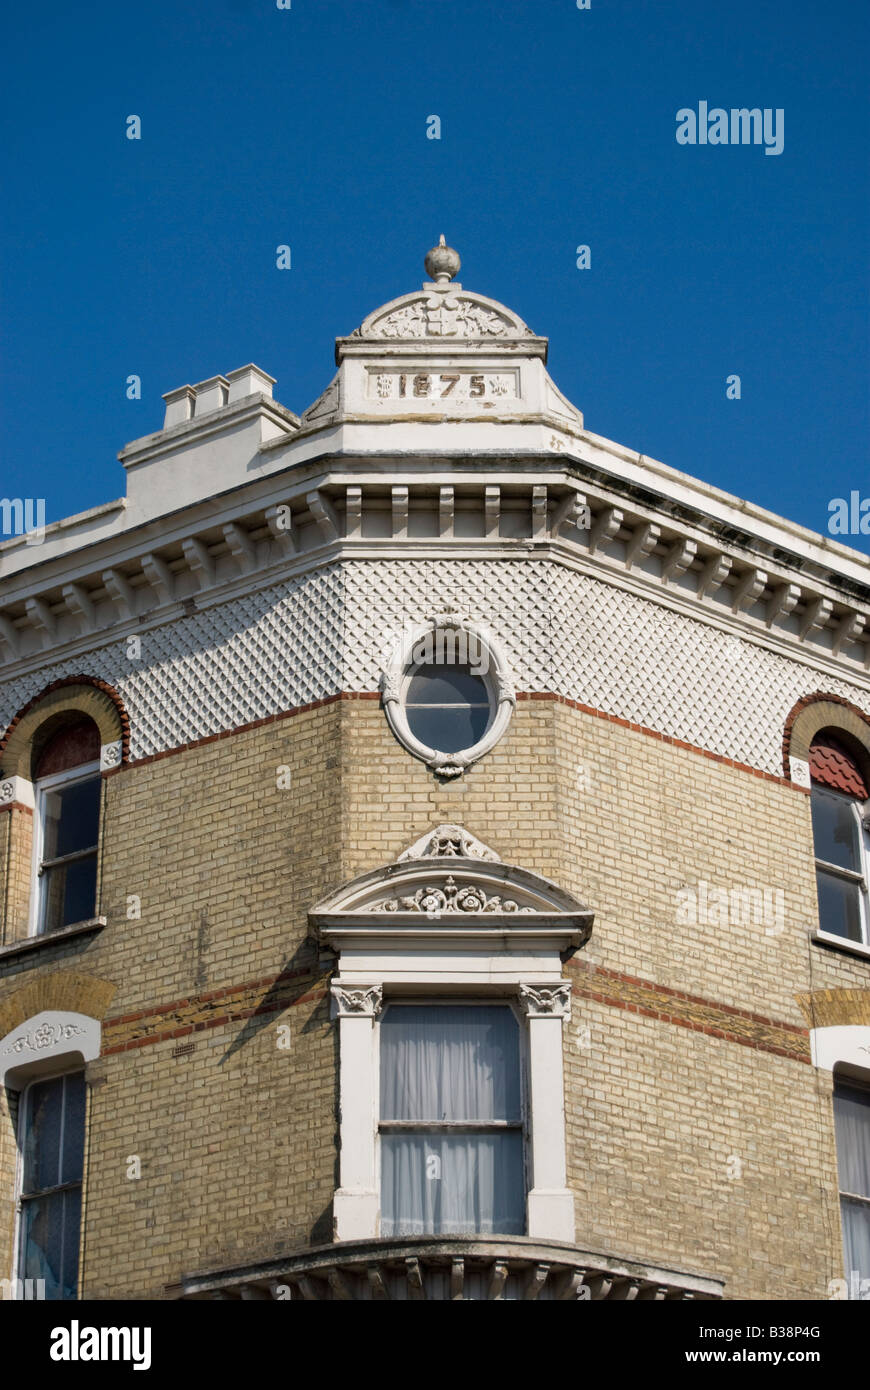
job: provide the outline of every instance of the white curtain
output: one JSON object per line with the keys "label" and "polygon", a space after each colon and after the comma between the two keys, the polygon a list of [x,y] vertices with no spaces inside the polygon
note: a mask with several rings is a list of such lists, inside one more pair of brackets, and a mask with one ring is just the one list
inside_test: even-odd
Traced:
{"label": "white curtain", "polygon": [[838,1083],[835,1088],[834,1103],[840,1192],[867,1198],[867,1202],[850,1201],[846,1196],[841,1198],[841,1207],[847,1279],[854,1269],[862,1279],[870,1278],[870,1091]]}
{"label": "white curtain", "polygon": [[506,1006],[396,1006],[387,1009],[381,1027],[381,1121],[481,1124],[480,1131],[455,1133],[409,1129],[381,1135],[382,1234],[475,1233],[520,1234],[524,1228],[523,1145],[520,1129],[485,1129],[486,1121],[520,1122],[519,1039],[517,1019]]}

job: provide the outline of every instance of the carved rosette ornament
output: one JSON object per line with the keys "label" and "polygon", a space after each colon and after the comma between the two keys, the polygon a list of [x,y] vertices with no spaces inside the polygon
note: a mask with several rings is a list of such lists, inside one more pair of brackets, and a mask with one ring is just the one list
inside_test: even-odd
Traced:
{"label": "carved rosette ornament", "polygon": [[330,992],[334,1001],[335,1012],[338,1017],[366,1017],[375,1018],[380,1011],[382,1004],[382,990],[381,986],[357,987],[344,986],[333,983],[330,987]]}
{"label": "carved rosette ornament", "polygon": [[102,745],[100,752],[100,764],[101,770],[108,770],[120,766],[122,757],[122,745],[120,739],[116,742]]}
{"label": "carved rosette ornament", "polygon": [[519,995],[527,1016],[531,1018],[540,1018],[545,1017],[566,1020],[570,1018],[571,995],[571,986],[569,981],[561,981],[554,984],[538,984],[534,985],[520,984]]}
{"label": "carved rosette ornament", "polygon": [[13,1039],[4,1050],[3,1055],[20,1054],[26,1051],[39,1052],[50,1046],[82,1034],[86,1031],[76,1023],[50,1024],[45,1022],[33,1031],[24,1033]]}
{"label": "carved rosette ornament", "polygon": [[373,912],[419,912],[431,917],[455,913],[530,913],[534,910],[529,907],[522,907],[514,900],[488,895],[481,887],[472,884],[459,887],[451,874],[445,881],[443,887],[425,886],[412,895],[386,901],[373,907]]}

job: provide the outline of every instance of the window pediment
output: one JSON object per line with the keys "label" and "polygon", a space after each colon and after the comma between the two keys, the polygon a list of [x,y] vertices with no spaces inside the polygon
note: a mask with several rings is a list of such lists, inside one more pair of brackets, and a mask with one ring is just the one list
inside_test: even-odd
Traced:
{"label": "window pediment", "polygon": [[428,933],[466,934],[555,934],[563,940],[561,946],[582,946],[592,930],[593,912],[573,896],[533,871],[507,863],[461,827],[444,825],[421,838],[394,863],[359,876],[313,908],[309,916],[314,931],[325,941],[347,933],[375,935],[424,930]]}

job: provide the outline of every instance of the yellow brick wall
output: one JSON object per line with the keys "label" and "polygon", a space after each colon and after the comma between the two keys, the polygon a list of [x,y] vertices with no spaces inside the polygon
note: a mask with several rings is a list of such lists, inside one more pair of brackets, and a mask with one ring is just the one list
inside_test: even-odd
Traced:
{"label": "yellow brick wall", "polygon": [[7,944],[26,938],[29,930],[33,825],[33,814],[29,808],[14,806],[2,817],[3,824],[1,828],[3,862],[2,877],[2,922],[0,926],[0,942]]}
{"label": "yellow brick wall", "polygon": [[[109,920],[104,932],[6,960],[0,974],[0,1010],[26,981],[72,971],[115,986],[104,1022],[104,1055],[88,1067],[91,1089],[82,1280],[86,1295],[155,1296],[187,1272],[259,1258],[331,1239],[331,1198],[337,1179],[336,1029],[326,1007],[329,964],[307,938],[307,910],[350,877],[386,863],[438,822],[458,821],[502,855],[576,892],[597,914],[591,943],[566,967],[575,986],[574,1017],[565,1034],[570,1181],[577,1195],[578,1241],[588,1248],[725,1276],[730,1297],[822,1297],[841,1260],[829,1086],[804,1060],[806,1017],[796,997],[824,988],[870,988],[870,965],[809,946],[808,929],[816,911],[808,798],[799,792],[550,700],[520,701],[505,739],[463,778],[443,784],[393,740],[377,701],[349,698],[112,774],[106,780],[101,910]],[[785,931],[769,936],[759,926],[678,925],[676,890],[702,878],[713,884],[783,887]],[[9,1224],[14,1141],[0,1113],[0,1243]],[[634,989],[672,991],[674,1023],[632,1012]],[[588,961],[596,964],[609,1003],[600,1002]],[[728,1177],[729,1156],[742,1160],[741,1177]],[[290,789],[277,786],[279,766],[290,769]],[[133,1156],[141,1159],[141,1179],[126,1176]],[[127,915],[134,894],[141,902],[141,917]],[[724,1037],[702,1031],[723,1021]],[[290,1050],[277,1046],[289,1024]]]}
{"label": "yellow brick wall", "polygon": [[[332,1239],[331,1202],[336,1180],[336,1038],[322,993],[320,998],[279,1013],[204,1031],[181,1043],[168,1039],[147,1047],[106,1057],[91,1066],[91,1129],[81,1290],[90,1297],[163,1297],[165,1285],[195,1270],[272,1257],[286,1249]],[[192,1040],[194,1051],[173,1054]],[[289,1035],[289,1048],[278,1046]]]}
{"label": "yellow brick wall", "polygon": [[15,1189],[17,1158],[15,1134],[17,1111],[17,1095],[0,1086],[0,1278],[10,1277],[12,1273],[15,1214]]}
{"label": "yellow brick wall", "polygon": [[568,1179],[576,1194],[577,1241],[583,1248],[653,1261],[662,1266],[712,1273],[725,1280],[725,1297],[774,1300],[827,1298],[827,1282],[843,1274],[829,1075],[802,1064],[586,1000],[576,1000],[566,1034]]}

